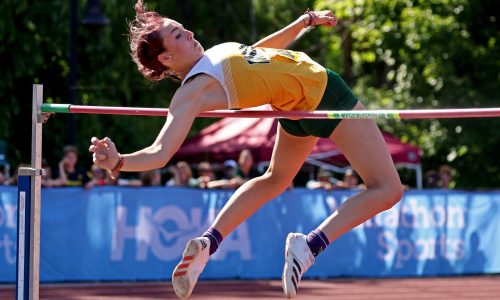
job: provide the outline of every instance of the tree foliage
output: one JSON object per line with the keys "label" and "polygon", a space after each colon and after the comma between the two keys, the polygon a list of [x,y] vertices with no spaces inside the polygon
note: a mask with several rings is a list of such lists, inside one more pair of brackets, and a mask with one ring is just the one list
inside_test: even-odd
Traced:
{"label": "tree foliage", "polygon": [[[493,1],[484,0],[478,1],[457,0],[439,1],[410,1],[388,0],[384,1],[362,0],[317,1],[317,7],[334,9],[342,21],[339,31],[330,44],[339,46],[350,42],[350,47],[343,46],[339,48],[351,50],[346,56],[352,58],[352,63],[342,61],[343,74],[352,74],[354,89],[370,108],[399,109],[495,107],[500,77],[498,72],[500,61],[498,14]],[[498,129],[498,119],[452,119],[395,122],[391,121],[379,122],[385,130],[395,133],[406,141],[416,144],[424,150],[424,167],[434,168],[443,163],[451,164],[456,170],[456,185],[463,188],[499,186],[500,172],[498,163],[500,140]],[[346,65],[352,69],[346,71]]]}
{"label": "tree foliage", "polygon": [[[293,46],[305,51],[322,64],[340,72],[369,108],[402,109],[468,107],[495,107],[500,79],[499,18],[494,0],[335,0],[284,0],[196,1],[172,0],[154,1],[146,1],[150,8],[179,21],[192,30],[205,48],[226,41],[250,43],[281,28],[309,8],[334,10],[341,21],[335,29],[317,28]],[[0,138],[9,141],[9,158],[15,164],[26,161],[30,151],[31,96],[33,83],[44,84],[45,102],[67,103],[69,94],[70,22],[70,1],[3,0],[0,4],[0,53],[3,59],[0,87],[2,117],[0,121]],[[177,85],[168,81],[152,83],[143,79],[130,59],[127,36],[127,24],[134,16],[133,1],[102,0],[102,9],[111,22],[108,26],[97,28],[78,25],[77,76],[77,103],[87,105],[167,107]],[[464,188],[497,186],[500,180],[499,159],[500,138],[498,119],[449,119],[451,120],[380,121],[383,128],[422,148],[424,152],[424,168],[434,168],[443,163],[450,163],[456,170],[456,186]],[[83,152],[91,136],[111,136],[123,152],[134,151],[151,143],[164,122],[164,118],[77,115],[77,145]],[[55,115],[44,127],[44,154],[53,164],[58,161],[63,146],[68,140],[67,115]],[[195,133],[214,120],[199,118],[190,134]],[[88,1],[78,1],[78,20],[82,19]]]}

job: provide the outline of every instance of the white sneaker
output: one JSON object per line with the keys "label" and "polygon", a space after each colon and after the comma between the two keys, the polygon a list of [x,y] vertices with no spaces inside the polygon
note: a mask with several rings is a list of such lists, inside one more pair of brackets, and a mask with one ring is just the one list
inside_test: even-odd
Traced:
{"label": "white sneaker", "polygon": [[282,277],[283,289],[287,298],[292,298],[296,296],[298,289],[298,285],[302,276],[314,262],[315,259],[306,241],[306,235],[299,233],[289,233],[286,240],[285,253],[285,263]]}
{"label": "white sneaker", "polygon": [[182,259],[173,271],[172,278],[173,289],[179,298],[184,299],[190,296],[197,281],[199,276],[203,270],[209,258],[210,240],[205,237],[199,237],[189,241],[187,244],[182,256]]}

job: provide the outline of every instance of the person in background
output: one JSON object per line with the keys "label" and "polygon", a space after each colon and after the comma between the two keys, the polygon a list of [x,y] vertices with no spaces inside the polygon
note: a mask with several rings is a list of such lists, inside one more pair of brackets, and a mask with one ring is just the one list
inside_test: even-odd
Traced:
{"label": "person in background", "polygon": [[132,177],[123,178],[120,173],[115,174],[112,178],[108,172],[107,173],[111,185],[117,186],[128,187],[141,187],[142,185],[142,181],[138,178],[131,176]]}
{"label": "person in background", "polygon": [[[208,183],[208,188],[218,188],[235,189],[239,187],[249,180],[256,177],[261,176],[258,172],[254,167],[254,161],[252,153],[247,149],[243,149],[240,153],[238,160],[237,167],[235,168],[236,172],[235,176],[231,178],[227,179],[223,179]],[[224,163],[224,168],[234,166],[232,160],[229,160]]]}
{"label": "person in background", "polygon": [[451,167],[446,164],[442,164],[437,171],[434,169],[427,171],[425,175],[425,187],[428,188],[451,189],[454,185],[453,178],[453,174],[452,176],[453,171]]}
{"label": "person in background", "polygon": [[91,175],[90,177],[91,179],[84,185],[85,189],[89,189],[95,186],[101,186],[110,185],[111,181],[106,172],[104,169],[98,167],[97,165],[93,164],[91,167],[90,171]]}
{"label": "person in background", "polygon": [[245,149],[241,151],[241,152],[238,159],[238,164],[237,177],[240,177],[241,179],[238,183],[238,187],[242,185],[242,184],[251,179],[257,177],[261,175],[257,170],[254,165],[254,159],[252,154],[250,150],[246,149]]}
{"label": "person in background", "polygon": [[229,180],[234,178],[237,176],[238,164],[235,160],[229,159],[231,160],[228,160],[224,161],[223,165],[222,174],[220,179],[225,179]]}
{"label": "person in background", "polygon": [[239,180],[237,177],[238,163],[234,160],[227,160],[223,163],[222,174],[220,179],[213,180],[207,183],[206,187],[210,189],[232,189],[237,187]]}
{"label": "person in background", "polygon": [[335,189],[336,185],[338,181],[337,179],[333,177],[333,173],[331,171],[323,169],[319,169],[316,176],[316,179],[309,180],[306,184],[307,189],[322,189],[328,191]]}
{"label": "person in background", "polygon": [[5,171],[2,167],[2,169],[0,169],[0,185],[5,185],[6,181],[7,181],[6,177],[7,177],[5,173]]}
{"label": "person in background", "polygon": [[71,187],[84,186],[90,180],[85,169],[77,165],[78,159],[78,150],[76,146],[68,145],[63,148],[63,157],[58,166],[60,167],[58,169],[59,173],[57,178],[64,186]]}
{"label": "person in background", "polygon": [[427,171],[425,175],[425,187],[428,188],[433,189],[431,188],[436,188],[438,187],[439,177],[438,173],[433,169],[428,171]]}
{"label": "person in background", "polygon": [[166,186],[187,187],[198,187],[198,182],[193,176],[191,168],[188,163],[184,161],[179,161],[176,165],[169,168],[169,172],[171,173],[172,177],[168,182],[167,180]]}
{"label": "person in background", "polygon": [[449,189],[453,188],[452,175],[452,169],[449,165],[445,164],[444,164],[439,167],[438,174],[438,180],[437,184],[439,188],[444,189]]}
{"label": "person in background", "polygon": [[44,187],[59,187],[64,185],[64,182],[58,178],[53,180],[52,175],[52,170],[48,162],[45,158],[42,158],[41,164],[41,168],[44,170],[44,174],[41,177],[41,186]]}
{"label": "person in background", "polygon": [[360,184],[360,180],[357,174],[353,169],[349,168],[344,173],[343,180],[337,182],[337,188],[342,189],[363,189],[366,187],[362,184]]}
{"label": "person in background", "polygon": [[209,182],[215,180],[215,175],[212,169],[211,164],[207,161],[203,161],[198,164],[198,176],[197,180],[198,182],[198,187],[203,188],[207,188]]}
{"label": "person in background", "polygon": [[154,169],[152,170],[144,171],[139,173],[139,178],[141,182],[142,186],[161,186],[161,173],[159,169]]}

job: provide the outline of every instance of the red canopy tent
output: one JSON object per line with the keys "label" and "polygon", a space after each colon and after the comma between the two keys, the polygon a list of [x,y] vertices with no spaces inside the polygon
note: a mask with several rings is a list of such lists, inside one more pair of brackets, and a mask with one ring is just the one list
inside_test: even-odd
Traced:
{"label": "red canopy tent", "polygon": [[255,161],[270,161],[272,150],[276,136],[277,120],[270,118],[261,119],[253,118],[224,118],[202,130],[197,136],[187,139],[175,155],[173,160],[185,160],[189,162],[197,162],[205,160],[212,162],[222,162],[228,159],[237,159],[240,152],[244,149],[249,149],[253,154]]}
{"label": "red canopy tent", "polygon": [[[249,149],[252,153],[256,162],[266,162],[270,160],[276,136],[277,120],[272,118],[225,118],[204,129],[196,136],[186,140],[174,157],[175,161],[184,160],[192,163],[206,160],[212,162],[222,162],[228,159],[236,159],[243,149]],[[397,138],[387,133],[382,133],[394,162],[416,170],[417,174],[417,186],[420,186],[421,174],[420,164],[421,154],[420,149],[407,143],[403,143]],[[321,138],[313,150],[307,161],[312,164],[333,170],[341,170],[337,166],[347,166],[348,162],[336,145],[326,138]]]}

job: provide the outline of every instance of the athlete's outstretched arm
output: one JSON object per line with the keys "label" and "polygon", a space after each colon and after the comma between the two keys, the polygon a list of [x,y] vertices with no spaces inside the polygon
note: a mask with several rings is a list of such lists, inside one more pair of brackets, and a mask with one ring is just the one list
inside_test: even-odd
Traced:
{"label": "athlete's outstretched arm", "polygon": [[[310,21],[311,16],[308,14],[304,14],[294,21],[282,29],[256,42],[253,46],[258,47],[276,48],[283,49],[287,48],[298,35],[306,26]],[[323,11],[317,11],[311,12],[315,17],[315,25],[321,25],[331,27],[337,25],[337,19],[331,11],[327,10]]]}
{"label": "athlete's outstretched arm", "polygon": [[[153,144],[139,151],[128,154],[120,154],[124,159],[124,164],[120,171],[127,171],[136,172],[160,168],[166,165],[185,139],[191,127],[194,120],[200,113],[205,111],[226,108],[227,104],[225,99],[220,100],[211,98],[204,93],[207,80],[206,76],[202,75],[196,77],[185,85],[178,89],[172,100],[166,122],[157,137]],[[91,140],[92,144],[89,148],[89,151],[93,152],[93,160],[96,165],[104,169],[113,170],[119,161],[120,155],[117,150],[115,145],[109,138],[99,139],[94,136]]]}

